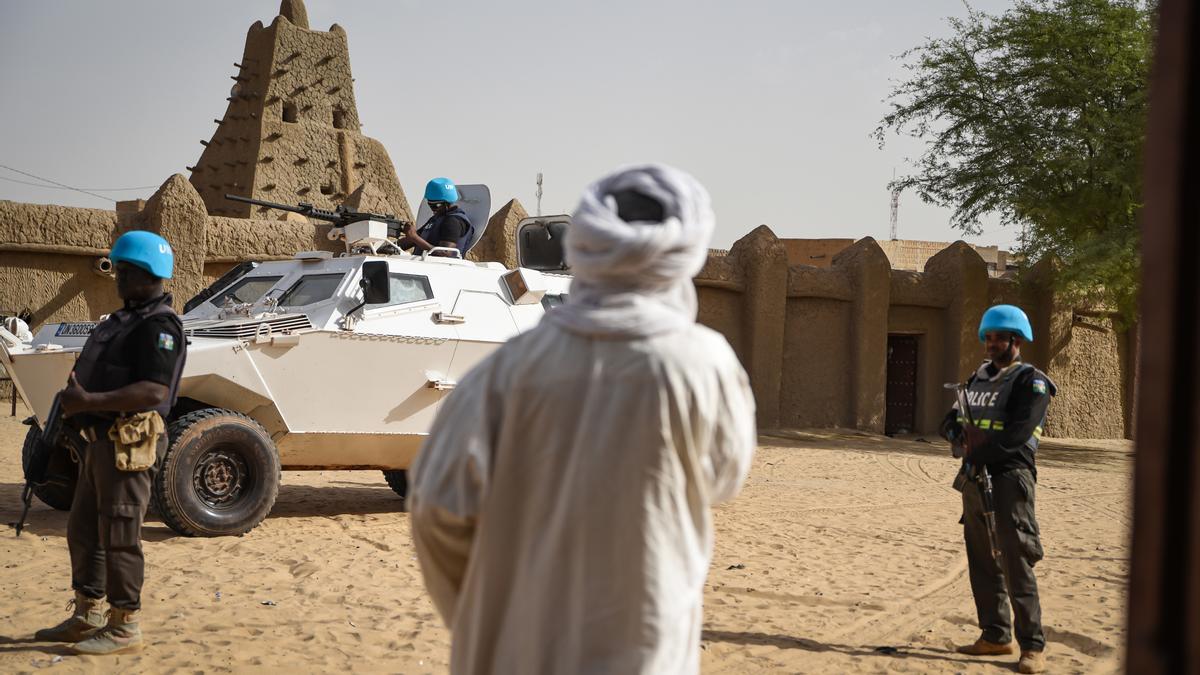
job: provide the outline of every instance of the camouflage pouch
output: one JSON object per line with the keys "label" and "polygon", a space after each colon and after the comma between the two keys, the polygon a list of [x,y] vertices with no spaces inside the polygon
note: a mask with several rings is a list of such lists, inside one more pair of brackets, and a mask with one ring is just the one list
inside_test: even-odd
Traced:
{"label": "camouflage pouch", "polygon": [[138,472],[151,468],[155,464],[158,440],[165,430],[163,419],[157,411],[149,411],[119,416],[110,429],[107,436],[114,442],[115,452],[116,468],[123,471]]}

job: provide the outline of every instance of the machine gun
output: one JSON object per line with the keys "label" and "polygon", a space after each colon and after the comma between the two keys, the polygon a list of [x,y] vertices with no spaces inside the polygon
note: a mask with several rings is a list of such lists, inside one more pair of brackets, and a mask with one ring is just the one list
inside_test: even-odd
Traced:
{"label": "machine gun", "polygon": [[410,229],[411,223],[389,214],[377,214],[351,210],[339,204],[333,211],[317,208],[311,204],[302,202],[296,206],[292,206],[230,194],[225,194],[225,199],[296,213],[312,218],[332,223],[339,227],[345,227],[353,223],[368,220],[383,222],[387,225],[389,237],[399,237]]}
{"label": "machine gun", "polygon": [[[968,461],[964,460],[963,470],[967,476],[973,479],[978,483],[984,508],[984,515],[988,528],[989,539],[992,555],[998,566],[1003,570],[1003,554],[999,546],[999,540],[996,522],[994,489],[992,479],[985,465],[973,465]],[[975,425],[966,394],[968,387],[963,383],[948,383],[943,386],[956,392],[956,401],[966,423]],[[956,458],[961,456],[956,446],[953,454]]]}
{"label": "machine gun", "polygon": [[27,464],[24,469],[25,485],[22,494],[23,506],[21,516],[15,525],[16,535],[20,537],[28,513],[31,506],[34,488],[46,484],[50,478],[49,469],[55,450],[65,445],[77,454],[83,453],[84,445],[82,439],[74,429],[67,424],[61,406],[60,395],[55,395],[46,422],[46,426],[42,431]]}

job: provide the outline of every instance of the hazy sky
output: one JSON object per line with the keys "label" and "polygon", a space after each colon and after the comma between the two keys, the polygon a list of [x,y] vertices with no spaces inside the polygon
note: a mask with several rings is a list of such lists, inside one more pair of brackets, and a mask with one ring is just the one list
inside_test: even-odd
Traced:
{"label": "hazy sky", "polygon": [[[465,0],[453,3],[307,0],[311,28],[323,30],[338,22],[348,33],[362,132],[383,142],[414,205],[427,178],[439,175],[491,186],[494,209],[513,196],[534,212],[535,175],[545,173],[543,213],[569,212],[584,184],[619,163],[665,161],[694,173],[711,191],[719,220],[713,246],[726,247],[757,225],[767,223],[780,237],[888,237],[888,180],[922,149],[917,142],[893,137],[882,151],[869,135],[887,109],[883,100],[902,71],[895,55],[949,29],[944,18],[966,14],[962,0],[730,1],[609,0],[605,2]],[[160,0],[70,1],[0,0],[0,163],[84,189],[155,186],[196,160],[222,114],[248,27],[257,19],[269,24],[279,8],[272,0],[165,2]],[[948,226],[949,214],[905,193],[900,205],[900,237],[952,241],[961,235]],[[111,208],[113,203],[78,193],[14,183],[33,180],[0,168],[0,199]],[[1011,246],[1018,236],[1014,230],[991,228],[973,242]],[[1000,0],[972,0],[973,7],[998,13],[1011,4]],[[118,199],[148,197],[154,188],[102,194]]]}

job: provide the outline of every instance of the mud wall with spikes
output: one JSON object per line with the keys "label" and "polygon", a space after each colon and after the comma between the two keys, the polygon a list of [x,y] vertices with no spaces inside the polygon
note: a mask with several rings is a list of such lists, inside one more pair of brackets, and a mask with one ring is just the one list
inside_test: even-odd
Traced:
{"label": "mud wall with spikes", "polygon": [[0,313],[32,312],[34,326],[47,322],[93,320],[120,305],[111,275],[98,273],[96,262],[107,254],[116,238],[129,229],[143,229],[159,233],[171,242],[175,256],[175,275],[166,285],[176,298],[178,307],[238,261],[291,258],[298,250],[342,250],[338,244],[327,239],[328,225],[307,222],[243,219],[208,216],[199,194],[181,174],[170,177],[147,202],[123,202],[119,211],[111,211],[0,201]]}
{"label": "mud wall with spikes", "polygon": [[988,263],[969,244],[953,242],[927,260],[921,272],[893,269],[882,246],[869,237],[840,248],[825,265],[788,264],[789,247],[764,225],[737,241],[727,254],[713,253],[696,279],[700,322],[724,334],[748,371],[757,401],[759,428],[844,427],[879,433],[886,429],[889,335],[915,336],[917,344],[917,372],[914,384],[915,414],[913,433],[934,434],[953,397],[941,384],[963,381],[985,358],[976,333],[981,314],[992,304],[1007,303],[1023,306],[1033,322],[1036,341],[1023,350],[1024,359],[1042,369],[1061,386],[1046,423],[1046,435],[1085,438],[1125,438],[1129,430],[1133,392],[1131,331],[1119,329],[1102,313],[1062,304],[1051,291],[1053,270],[1049,264],[1036,265],[1020,286],[1016,280],[990,277]]}

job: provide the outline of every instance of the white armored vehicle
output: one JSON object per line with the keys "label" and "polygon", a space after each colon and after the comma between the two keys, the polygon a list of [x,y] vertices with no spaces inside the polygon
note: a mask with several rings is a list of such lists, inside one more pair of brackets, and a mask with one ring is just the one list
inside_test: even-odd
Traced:
{"label": "white armored vehicle", "polygon": [[[466,261],[452,248],[449,257],[404,254],[389,245],[387,223],[364,219],[330,231],[346,241],[346,253],[306,252],[290,260],[240,264],[187,304],[182,317],[189,348],[178,400],[168,419],[169,448],[157,467],[152,502],[162,520],[180,534],[213,536],[249,532],[269,513],[277,495],[281,470],[382,470],[389,485],[403,498],[407,487],[405,472],[417,453],[442,400],[463,374],[507,339],[536,325],[546,310],[563,301],[571,278],[548,271],[561,268],[561,238],[567,222],[560,217],[525,221],[517,231],[533,247],[517,245],[522,262],[545,270]],[[94,323],[66,323],[41,326],[30,342],[0,328],[0,361],[12,376],[21,397],[34,413],[24,452],[28,459],[51,407]],[[33,491],[44,502],[58,509],[69,509],[77,471],[65,447],[51,463],[51,479]],[[489,209],[485,186],[460,186],[465,202],[473,202],[480,237]]]}

